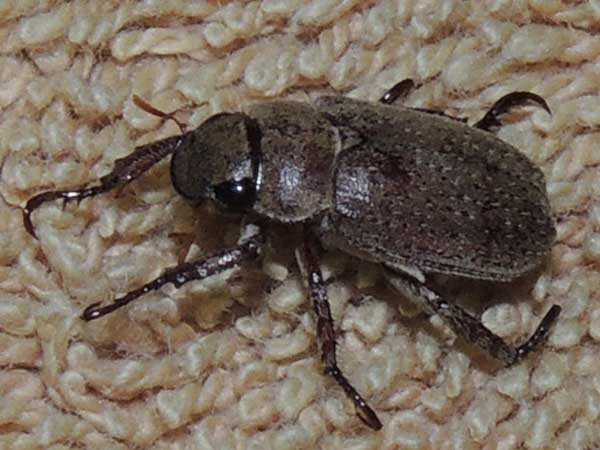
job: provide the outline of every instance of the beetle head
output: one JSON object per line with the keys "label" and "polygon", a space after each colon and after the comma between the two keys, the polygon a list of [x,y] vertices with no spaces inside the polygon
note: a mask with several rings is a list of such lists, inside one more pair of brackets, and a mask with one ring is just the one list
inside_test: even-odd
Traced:
{"label": "beetle head", "polygon": [[187,134],[173,156],[171,164],[171,176],[174,187],[182,196],[196,203],[206,198],[212,199],[227,212],[240,213],[250,211],[256,198],[260,153],[260,130],[255,121],[242,113],[223,113],[211,117],[199,127]]}

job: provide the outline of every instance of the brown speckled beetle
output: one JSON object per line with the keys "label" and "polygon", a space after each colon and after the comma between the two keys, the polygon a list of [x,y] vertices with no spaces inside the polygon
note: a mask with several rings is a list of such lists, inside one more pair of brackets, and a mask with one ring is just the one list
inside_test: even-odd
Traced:
{"label": "brown speckled beetle", "polygon": [[[175,267],[149,283],[112,301],[92,304],[81,314],[84,321],[94,320],[167,283],[182,284],[214,275],[259,256],[264,239],[259,226],[268,221],[303,225],[304,243],[298,254],[300,267],[306,276],[317,319],[317,332],[326,373],[332,376],[352,400],[361,419],[374,430],[383,427],[376,414],[345,377],[337,365],[334,327],[316,245],[317,239],[358,258],[382,264],[392,285],[416,299],[425,310],[439,314],[456,333],[481,348],[508,366],[519,361],[545,342],[561,308],[553,305],[529,340],[515,349],[483,326],[479,319],[432,290],[427,284],[424,273],[440,273],[487,280],[508,281],[534,269],[548,252],[555,235],[542,172],[513,147],[494,136],[489,129],[500,124],[497,118],[510,108],[531,101],[550,111],[544,99],[532,93],[516,92],[503,96],[474,127],[435,111],[387,106],[414,86],[411,80],[402,81],[383,96],[379,105],[337,96],[321,97],[313,105],[294,102],[268,102],[251,105],[245,113],[221,113],[210,118],[197,129],[137,148],[132,154],[115,162],[115,168],[92,187],[42,193],[28,200],[24,212],[24,227],[34,236],[30,214],[49,199],[80,200],[129,183],[161,159],[172,153],[171,174],[175,190],[194,203],[209,198],[227,212],[243,215],[247,224],[237,245],[203,261],[188,263]],[[152,114],[172,118],[137,99],[137,103]]]}

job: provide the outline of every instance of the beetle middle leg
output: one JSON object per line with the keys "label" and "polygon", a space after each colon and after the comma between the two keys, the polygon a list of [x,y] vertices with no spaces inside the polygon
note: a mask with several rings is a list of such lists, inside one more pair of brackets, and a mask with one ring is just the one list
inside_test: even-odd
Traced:
{"label": "beetle middle leg", "polygon": [[304,242],[302,250],[302,260],[300,265],[304,270],[308,280],[309,291],[317,318],[317,338],[320,344],[322,355],[322,360],[325,366],[325,373],[334,378],[354,404],[359,418],[367,425],[375,430],[381,429],[382,425],[376,414],[348,380],[337,365],[335,331],[328,298],[327,289],[322,276],[317,255],[314,248],[314,240],[308,231],[305,231]]}
{"label": "beetle middle leg", "polygon": [[254,225],[247,225],[245,235],[241,238],[237,246],[223,251],[204,260],[182,264],[176,267],[166,270],[163,274],[139,288],[132,291],[108,303],[98,302],[89,306],[83,311],[81,318],[87,321],[95,320],[124,306],[143,295],[151,291],[156,290],[168,283],[173,283],[177,289],[184,284],[194,280],[201,280],[221,273],[227,270],[238,266],[244,262],[254,259],[259,255],[263,240],[261,232]]}
{"label": "beetle middle leg", "polygon": [[476,345],[496,359],[500,360],[507,367],[515,364],[522,360],[530,353],[541,347],[547,340],[551,330],[557,319],[561,310],[560,306],[554,304],[544,317],[531,337],[523,344],[518,347],[512,347],[507,344],[498,336],[485,327],[480,320],[459,306],[446,301],[438,294],[414,278],[401,274],[388,272],[386,276],[389,282],[399,291],[415,300],[425,309],[429,312],[439,314],[457,335]]}

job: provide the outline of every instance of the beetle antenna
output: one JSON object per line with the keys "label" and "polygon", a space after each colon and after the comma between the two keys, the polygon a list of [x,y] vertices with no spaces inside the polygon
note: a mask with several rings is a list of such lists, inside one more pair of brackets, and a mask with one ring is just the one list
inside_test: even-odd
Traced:
{"label": "beetle antenna", "polygon": [[165,119],[170,119],[174,121],[178,126],[182,134],[184,134],[186,130],[186,126],[179,121],[175,116],[174,113],[167,113],[160,110],[156,108],[143,99],[139,95],[134,94],[132,98],[135,105],[148,113]]}

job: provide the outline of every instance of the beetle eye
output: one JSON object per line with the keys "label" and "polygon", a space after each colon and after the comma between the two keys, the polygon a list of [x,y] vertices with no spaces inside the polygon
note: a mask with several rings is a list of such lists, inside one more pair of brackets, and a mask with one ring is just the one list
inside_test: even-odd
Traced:
{"label": "beetle eye", "polygon": [[252,208],[255,200],[256,194],[255,184],[253,180],[249,178],[244,178],[240,180],[229,180],[214,187],[215,198],[220,203],[228,210],[232,212],[245,212]]}

